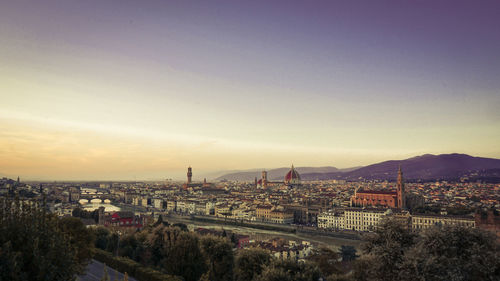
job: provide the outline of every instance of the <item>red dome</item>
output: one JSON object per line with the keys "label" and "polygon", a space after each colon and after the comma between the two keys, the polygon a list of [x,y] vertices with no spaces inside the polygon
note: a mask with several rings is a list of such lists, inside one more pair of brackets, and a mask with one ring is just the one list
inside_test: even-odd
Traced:
{"label": "red dome", "polygon": [[294,168],[292,164],[292,166],[290,170],[285,176],[285,183],[297,183],[301,180],[300,175]]}

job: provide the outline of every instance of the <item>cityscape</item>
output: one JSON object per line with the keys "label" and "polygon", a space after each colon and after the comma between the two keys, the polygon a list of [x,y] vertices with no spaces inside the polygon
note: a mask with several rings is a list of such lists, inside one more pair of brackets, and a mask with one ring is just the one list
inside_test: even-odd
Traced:
{"label": "cityscape", "polygon": [[500,5],[494,1],[475,3],[471,1],[296,1],[46,1],[17,1],[0,3],[0,76],[0,280],[157,281],[293,281],[500,280],[500,55]]}

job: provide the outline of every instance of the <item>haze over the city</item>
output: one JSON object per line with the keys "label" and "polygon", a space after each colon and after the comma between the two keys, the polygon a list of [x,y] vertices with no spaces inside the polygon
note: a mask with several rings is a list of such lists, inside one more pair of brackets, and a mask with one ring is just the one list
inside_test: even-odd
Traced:
{"label": "haze over the city", "polygon": [[391,159],[402,159],[427,153],[466,153],[476,156],[500,158],[500,6],[497,1],[317,1],[169,1],[48,1],[1,1],[0,11],[0,176],[20,176],[24,179],[149,179],[184,178],[187,166],[193,166],[195,175],[221,170],[284,167],[293,163],[297,166],[333,166],[341,168],[363,165]]}

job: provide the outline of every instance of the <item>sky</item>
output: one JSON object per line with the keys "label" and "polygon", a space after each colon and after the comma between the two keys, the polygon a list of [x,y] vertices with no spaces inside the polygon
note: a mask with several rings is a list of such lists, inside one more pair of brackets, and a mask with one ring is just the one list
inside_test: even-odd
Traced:
{"label": "sky", "polygon": [[28,179],[83,180],[180,179],[185,177],[187,166],[192,165],[195,179],[216,171],[291,166],[333,166],[341,168],[370,164],[391,159],[403,159],[427,153],[466,153],[476,156],[500,158],[500,3],[496,1],[333,1],[138,1],[114,0],[0,1],[0,175]]}

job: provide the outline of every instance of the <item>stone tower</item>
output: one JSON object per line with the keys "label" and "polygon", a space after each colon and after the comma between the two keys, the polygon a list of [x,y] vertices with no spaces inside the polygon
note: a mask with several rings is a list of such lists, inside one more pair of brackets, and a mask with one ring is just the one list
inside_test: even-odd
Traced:
{"label": "stone tower", "polygon": [[192,168],[190,167],[188,167],[187,178],[187,184],[190,184],[192,181]]}
{"label": "stone tower", "polygon": [[405,191],[403,179],[403,174],[401,168],[401,166],[399,166],[397,182],[397,201],[398,199],[397,207],[401,209],[405,209],[406,208],[405,195]]}
{"label": "stone tower", "polygon": [[267,171],[262,171],[262,185],[263,187],[267,187]]}
{"label": "stone tower", "polygon": [[104,225],[105,223],[104,217],[105,215],[105,207],[101,207],[103,206],[99,207],[98,212],[98,224],[100,225]]}

